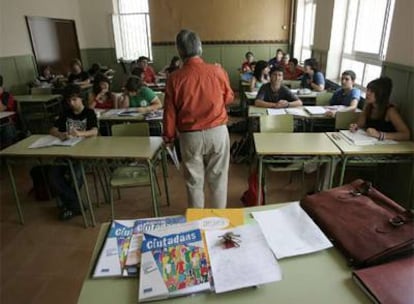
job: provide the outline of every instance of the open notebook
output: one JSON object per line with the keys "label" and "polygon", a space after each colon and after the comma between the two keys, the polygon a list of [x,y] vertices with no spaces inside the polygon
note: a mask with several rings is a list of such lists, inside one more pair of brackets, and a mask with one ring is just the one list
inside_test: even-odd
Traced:
{"label": "open notebook", "polygon": [[37,140],[28,147],[31,148],[39,148],[53,146],[73,146],[75,145],[84,139],[83,137],[74,137],[63,141],[57,137],[50,135],[45,135]]}
{"label": "open notebook", "polygon": [[340,132],[344,137],[347,140],[352,143],[356,145],[371,145],[376,144],[379,142],[377,138],[372,137],[367,134],[366,131],[360,129],[355,132],[352,132],[348,130],[340,130]]}

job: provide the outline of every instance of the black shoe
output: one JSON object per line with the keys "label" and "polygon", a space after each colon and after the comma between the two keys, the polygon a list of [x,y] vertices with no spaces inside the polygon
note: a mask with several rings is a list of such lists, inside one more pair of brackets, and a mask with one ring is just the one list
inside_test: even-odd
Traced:
{"label": "black shoe", "polygon": [[80,210],[75,210],[65,209],[60,213],[59,218],[60,220],[65,221],[70,219],[81,214]]}

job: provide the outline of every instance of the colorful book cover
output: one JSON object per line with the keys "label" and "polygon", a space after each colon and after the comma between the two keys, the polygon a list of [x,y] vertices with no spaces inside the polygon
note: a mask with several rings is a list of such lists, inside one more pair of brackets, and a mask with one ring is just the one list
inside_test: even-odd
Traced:
{"label": "colorful book cover", "polygon": [[94,270],[92,276],[94,278],[118,276],[123,276],[128,275],[125,269],[125,264],[128,252],[130,241],[133,231],[134,224],[136,220],[114,220],[111,224],[104,244],[102,248]]}
{"label": "colorful book cover", "polygon": [[244,210],[240,208],[218,209],[203,209],[189,208],[186,212],[186,217],[188,222],[193,221],[200,220],[201,224],[201,230],[224,229],[239,226],[244,224]]}
{"label": "colorful book cover", "polygon": [[129,275],[137,275],[140,262],[141,258],[141,248],[143,233],[146,232],[150,232],[159,229],[164,228],[169,226],[186,222],[186,218],[183,216],[168,216],[170,217],[147,218],[143,219],[139,219],[135,221],[132,235],[130,241],[127,257],[125,262],[125,266],[126,270]]}
{"label": "colorful book cover", "polygon": [[201,234],[200,223],[196,221],[194,222],[171,226],[164,229],[159,229],[149,233],[144,233],[141,251],[141,260],[139,290],[139,302],[149,301],[190,294],[207,290],[210,290],[210,277],[209,266],[205,249]]}

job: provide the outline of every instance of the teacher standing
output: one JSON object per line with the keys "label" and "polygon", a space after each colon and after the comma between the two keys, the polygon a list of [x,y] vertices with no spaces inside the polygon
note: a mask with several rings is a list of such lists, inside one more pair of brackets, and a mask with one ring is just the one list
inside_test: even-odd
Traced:
{"label": "teacher standing", "polygon": [[204,179],[206,178],[211,194],[211,204],[213,208],[226,208],[227,202],[228,174],[230,154],[230,144],[228,131],[226,125],[228,120],[226,105],[233,101],[234,94],[230,86],[227,73],[218,65],[205,63],[201,57],[202,51],[202,43],[197,33],[187,30],[181,30],[176,37],[176,44],[177,50],[183,62],[183,67],[171,74],[167,81],[165,97],[164,122],[164,140],[168,146],[172,144],[175,138],[179,136],[183,168],[189,206],[195,208],[204,208],[205,201],[204,196]]}

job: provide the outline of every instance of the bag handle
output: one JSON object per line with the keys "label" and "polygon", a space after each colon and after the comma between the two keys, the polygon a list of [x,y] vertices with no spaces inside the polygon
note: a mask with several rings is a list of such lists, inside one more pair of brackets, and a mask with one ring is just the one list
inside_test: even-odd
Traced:
{"label": "bag handle", "polygon": [[354,189],[350,191],[350,195],[357,196],[363,195],[372,199],[376,204],[380,205],[385,208],[396,213],[396,216],[392,217],[388,221],[392,226],[397,227],[401,226],[408,222],[413,222],[413,215],[411,211],[407,210],[390,199],[388,198],[373,187],[371,182],[367,181],[357,180],[351,184]]}

